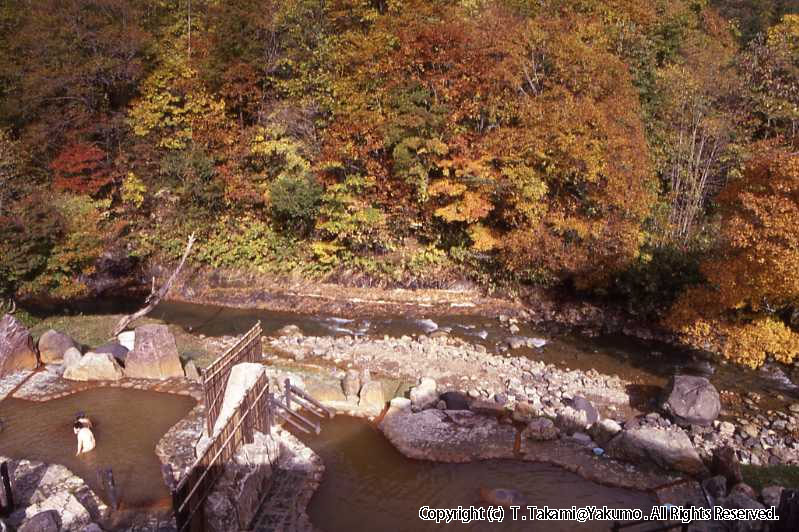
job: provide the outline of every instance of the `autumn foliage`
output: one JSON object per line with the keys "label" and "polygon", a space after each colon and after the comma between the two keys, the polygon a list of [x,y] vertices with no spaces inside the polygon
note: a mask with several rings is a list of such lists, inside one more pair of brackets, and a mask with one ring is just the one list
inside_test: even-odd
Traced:
{"label": "autumn foliage", "polygon": [[574,296],[610,299],[639,316],[665,324],[691,344],[755,366],[770,356],[785,362],[796,358],[799,315],[796,160],[799,129],[799,8],[774,0],[747,2],[679,0],[247,0],[172,2],[149,0],[7,0],[0,9],[0,295],[44,292],[66,298],[82,294],[98,257],[112,245],[145,260],[162,262],[180,255],[188,233],[200,235],[192,259],[210,268],[237,268],[375,285],[446,286],[466,277],[489,290],[539,284]]}
{"label": "autumn foliage", "polygon": [[799,355],[799,334],[790,328],[789,322],[799,297],[799,155],[765,145],[757,158],[751,162],[743,178],[728,185],[718,197],[724,213],[721,241],[714,255],[703,262],[701,268],[708,281],[707,285],[687,290],[675,305],[667,320],[694,345],[720,351],[729,358],[754,367],[762,363],[768,354],[787,364]]}

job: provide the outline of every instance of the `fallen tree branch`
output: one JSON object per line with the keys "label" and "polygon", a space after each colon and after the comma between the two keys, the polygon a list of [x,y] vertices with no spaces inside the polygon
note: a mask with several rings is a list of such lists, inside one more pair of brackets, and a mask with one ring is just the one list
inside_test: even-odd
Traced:
{"label": "fallen tree branch", "polygon": [[133,314],[128,315],[122,318],[117,324],[112,334],[115,338],[120,333],[133,321],[146,315],[156,307],[163,297],[167,295],[183,266],[188,256],[195,241],[195,233],[191,233],[181,259],[176,269],[162,287],[156,293],[155,288],[155,282],[154,277],[150,295],[145,300],[147,305]]}

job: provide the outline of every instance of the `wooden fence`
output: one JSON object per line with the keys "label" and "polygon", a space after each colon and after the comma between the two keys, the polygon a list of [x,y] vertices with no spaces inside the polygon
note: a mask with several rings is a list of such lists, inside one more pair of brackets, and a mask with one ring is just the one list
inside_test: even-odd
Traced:
{"label": "wooden fence", "polygon": [[255,431],[269,434],[272,423],[272,415],[269,403],[270,394],[267,375],[263,373],[238,405],[233,414],[200,457],[195,461],[190,470],[173,491],[172,496],[178,532],[192,530],[192,522],[202,530],[204,517],[202,511],[203,503],[218,479],[224,472],[225,464],[231,462],[234,456],[245,443],[253,443]]}
{"label": "wooden fence", "polygon": [[258,362],[262,359],[261,324],[259,320],[238,342],[219,357],[203,372],[203,384],[206,412],[207,432],[210,437],[213,433],[213,428],[219,415],[227,382],[232,366],[244,362]]}

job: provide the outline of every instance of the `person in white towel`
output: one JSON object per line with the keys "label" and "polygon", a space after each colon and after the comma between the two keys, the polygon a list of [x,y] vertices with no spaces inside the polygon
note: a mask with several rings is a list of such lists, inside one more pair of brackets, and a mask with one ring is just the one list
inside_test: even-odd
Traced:
{"label": "person in white towel", "polygon": [[76,420],[73,426],[73,431],[77,437],[77,449],[76,456],[90,451],[94,449],[96,445],[95,438],[91,429],[91,422],[86,419],[87,423],[82,422],[82,420]]}

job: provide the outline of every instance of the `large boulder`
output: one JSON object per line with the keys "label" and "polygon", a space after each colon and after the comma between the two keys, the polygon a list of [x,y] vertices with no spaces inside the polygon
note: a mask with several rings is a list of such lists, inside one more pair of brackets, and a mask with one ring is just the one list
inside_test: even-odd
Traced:
{"label": "large boulder", "polygon": [[357,370],[351,369],[346,372],[346,373],[342,382],[342,387],[347,400],[353,400],[356,398],[361,387],[361,381],[360,374]]}
{"label": "large boulder", "polygon": [[586,421],[588,425],[594,424],[599,418],[598,412],[595,406],[587,399],[581,396],[575,396],[572,402],[571,407],[576,410],[584,412],[586,417]]}
{"label": "large boulder", "polygon": [[663,410],[673,418],[675,422],[681,425],[694,425],[708,426],[718,417],[721,408],[720,397],[715,387],[704,377],[685,375],[675,375],[670,380],[666,388],[665,398],[663,404]]}
{"label": "large boulder", "polygon": [[79,361],[66,367],[63,376],[64,379],[79,381],[83,381],[106,380],[113,381],[121,379],[124,375],[121,367],[116,361],[112,355],[108,353],[101,353],[89,352],[81,357]]}
{"label": "large boulder", "polygon": [[622,430],[621,426],[615,421],[609,418],[605,418],[598,421],[590,427],[588,432],[592,439],[600,445],[605,445]]}
{"label": "large boulder", "polygon": [[245,395],[255,384],[258,379],[265,371],[265,366],[257,363],[241,363],[232,367],[226,386],[222,404],[219,415],[214,426],[214,434],[221,430]]}
{"label": "large boulder", "polygon": [[96,353],[107,353],[112,355],[120,364],[124,365],[129,349],[120,343],[118,342],[109,342],[91,350]]}
{"label": "large boulder", "polygon": [[713,473],[725,477],[730,485],[734,485],[743,481],[743,476],[740,464],[735,449],[729,446],[724,446],[713,451],[711,467]]}
{"label": "large boulder", "polygon": [[31,520],[41,513],[51,511],[51,510],[56,512],[61,522],[61,530],[80,530],[89,524],[92,520],[89,512],[73,494],[65,491],[56,492],[56,493],[41,501],[31,505],[25,509],[25,514],[26,520]]}
{"label": "large boulder", "polygon": [[380,381],[375,380],[364,383],[360,391],[359,407],[360,407],[378,411],[383,409],[386,401],[383,390],[382,385]]}
{"label": "large boulder", "polygon": [[153,324],[137,327],[135,331],[135,348],[126,355],[125,370],[126,375],[133,378],[162,379],[173,377],[182,377],[184,374],[173,335],[169,331],[166,325]]}
{"label": "large boulder", "polygon": [[125,331],[120,333],[117,338],[119,343],[123,346],[129,351],[132,351],[135,347],[135,339],[136,335],[135,331]]}
{"label": "large boulder", "polygon": [[420,384],[410,390],[410,397],[412,408],[417,411],[435,407],[439,399],[437,391],[437,384],[435,380],[431,378],[422,378]]}
{"label": "large boulder", "polygon": [[305,381],[306,388],[306,392],[319,402],[329,402],[333,401],[338,402],[343,402],[347,399],[342,390],[341,384],[337,381],[329,382],[311,378],[310,378]]}
{"label": "large boulder", "polygon": [[468,411],[455,411],[432,409],[426,409],[420,412],[414,412],[407,408],[407,403],[399,401],[395,398],[379,426],[391,443],[403,454],[411,458],[447,462],[467,462],[479,459],[502,458],[512,458],[516,431],[513,426],[500,423],[496,418],[478,415]]}
{"label": "large boulder", "polygon": [[77,364],[81,361],[83,355],[82,354],[79,349],[73,347],[66,350],[63,356],[63,364],[66,369]]}
{"label": "large boulder", "polygon": [[41,335],[38,341],[38,347],[40,360],[44,363],[61,363],[65,352],[70,348],[78,348],[77,343],[70,337],[63,333],[50,329]]}
{"label": "large boulder", "polygon": [[[740,491],[729,494],[725,499],[722,505],[725,509],[732,510],[763,510],[764,506],[752,498]],[[726,529],[731,532],[750,532],[763,531],[768,529],[768,522],[757,520],[738,520],[727,523]]]}
{"label": "large boulder", "polygon": [[190,360],[184,365],[184,370],[186,378],[194,382],[202,382],[202,377],[194,361]]}
{"label": "large boulder", "polygon": [[559,408],[556,412],[555,424],[560,431],[566,434],[572,434],[576,432],[584,432],[589,424],[586,411],[578,410],[568,406]]}
{"label": "large boulder", "polygon": [[0,378],[20,370],[32,370],[38,366],[38,358],[34,346],[33,338],[27,329],[15,318],[7,313],[0,321]]}
{"label": "large boulder", "polygon": [[686,433],[678,427],[661,428],[649,426],[639,426],[630,429],[624,430],[607,443],[606,450],[611,457],[632,462],[651,462],[667,470],[674,470],[694,475],[702,475],[706,473],[706,468]]}
{"label": "large boulder", "polygon": [[45,510],[35,515],[26,521],[18,528],[18,532],[59,532],[61,529],[60,524],[60,518],[56,510]]}

